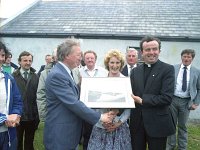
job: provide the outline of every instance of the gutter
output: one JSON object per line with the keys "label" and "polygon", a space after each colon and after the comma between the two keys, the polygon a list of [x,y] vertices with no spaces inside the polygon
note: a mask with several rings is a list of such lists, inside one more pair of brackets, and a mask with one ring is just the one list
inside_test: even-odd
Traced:
{"label": "gutter", "polygon": [[[78,33],[0,33],[0,37],[3,38],[3,37],[20,38],[63,38],[72,37],[86,39],[111,39],[128,40],[140,40],[146,35],[134,35],[116,34],[96,34]],[[200,42],[200,37],[190,37],[172,36],[160,36],[152,35],[158,38],[163,41],[168,41],[185,42]]]}

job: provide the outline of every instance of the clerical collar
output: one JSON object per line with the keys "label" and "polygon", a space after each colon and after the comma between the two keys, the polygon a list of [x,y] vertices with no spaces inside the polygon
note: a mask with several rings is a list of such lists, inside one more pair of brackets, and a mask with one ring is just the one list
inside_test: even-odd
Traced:
{"label": "clerical collar", "polygon": [[145,63],[145,66],[150,67],[152,67],[152,64],[149,64]]}

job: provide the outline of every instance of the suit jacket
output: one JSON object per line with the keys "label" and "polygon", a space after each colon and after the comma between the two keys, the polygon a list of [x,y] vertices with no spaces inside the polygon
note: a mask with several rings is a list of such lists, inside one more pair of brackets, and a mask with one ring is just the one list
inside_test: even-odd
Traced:
{"label": "suit jacket", "polygon": [[[200,102],[200,70],[199,70],[196,68],[192,66],[191,65],[190,72],[190,77],[189,88],[189,92],[191,99],[192,100],[188,103],[189,107],[188,105],[189,108],[193,103],[195,104],[199,104]],[[177,77],[179,72],[179,70],[181,66],[180,64],[176,64],[178,65],[174,65],[175,73],[175,81],[177,81]],[[175,83],[176,85],[176,82]]]}
{"label": "suit jacket", "polygon": [[88,122],[93,125],[99,121],[100,117],[100,113],[96,112],[93,110],[86,107],[79,99],[79,92],[77,87],[75,83],[70,76],[64,67],[58,62],[50,72],[47,77],[46,81],[46,85],[47,109],[44,132],[44,142],[46,150],[65,150],[63,149],[70,150],[75,149],[79,142],[81,134],[82,122],[82,118]]}
{"label": "suit jacket", "polygon": [[140,65],[132,70],[131,75],[131,82],[132,90],[133,94],[142,98],[143,100],[143,105],[136,104],[136,108],[132,109],[131,113],[130,122],[130,128],[131,134],[135,134],[137,131],[141,121],[143,120],[144,126],[148,135],[152,137],[165,137],[175,133],[175,123],[172,117],[172,115],[169,107],[172,101],[174,90],[174,80],[175,82],[174,74],[174,70],[173,66],[165,63],[158,60],[154,65],[150,73],[146,82],[146,86],[144,86],[144,64]]}
{"label": "suit jacket", "polygon": [[[125,65],[122,70],[121,73],[125,76],[129,76],[128,73],[128,67],[129,66]],[[137,65],[138,67],[138,64]]]}
{"label": "suit jacket", "polygon": [[127,65],[125,65],[122,70],[121,72],[124,76],[128,76],[128,69]]}
{"label": "suit jacket", "polygon": [[41,73],[45,68],[45,65],[42,65],[40,68],[40,69],[37,74],[39,77]]}

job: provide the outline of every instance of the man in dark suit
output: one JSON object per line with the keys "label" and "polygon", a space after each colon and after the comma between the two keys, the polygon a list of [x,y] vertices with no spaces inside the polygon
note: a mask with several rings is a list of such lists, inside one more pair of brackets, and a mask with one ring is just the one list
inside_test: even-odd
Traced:
{"label": "man in dark suit", "polygon": [[[199,106],[200,100],[200,70],[199,70],[193,66],[191,64],[195,56],[195,51],[191,49],[186,49],[181,52],[181,57],[182,63],[180,64],[174,65],[175,71],[175,89],[173,99],[171,106],[172,112],[174,117],[177,124],[178,131],[177,138],[176,138],[176,134],[174,134],[168,137],[167,148],[167,150],[171,150],[175,149],[176,145],[176,143],[178,143],[178,149],[182,150],[186,150],[187,148],[188,137],[187,128],[187,123],[189,116],[190,110],[195,110]],[[176,139],[177,139],[178,142],[176,142]],[[185,72],[185,76],[184,78],[184,74]]]}
{"label": "man in dark suit", "polygon": [[135,49],[131,47],[127,47],[126,54],[126,61],[128,63],[124,66],[121,73],[125,76],[130,76],[130,73],[133,68],[137,67],[138,57],[138,51]]}
{"label": "man in dark suit", "polygon": [[130,123],[130,127],[132,142],[132,146],[133,150],[146,150],[148,143],[148,150],[165,150],[166,146],[167,137],[175,132],[175,125],[169,107],[171,103],[174,90],[174,70],[173,66],[165,63],[159,60],[159,56],[160,52],[161,44],[160,40],[151,36],[146,36],[141,40],[140,45],[141,50],[144,62],[144,64],[140,65],[132,70],[131,75],[131,82],[133,95],[132,96],[136,104],[136,108],[131,111]]}
{"label": "man in dark suit", "polygon": [[85,106],[79,99],[79,91],[71,73],[71,70],[79,65],[81,60],[81,55],[80,44],[77,40],[73,39],[66,39],[66,41],[57,47],[57,59],[58,61],[56,65],[52,68],[47,77],[46,82],[47,111],[44,130],[44,144],[46,150],[75,150],[77,147],[80,139],[82,126],[82,120],[88,121],[90,123],[94,125],[100,120],[104,122],[111,122],[114,116],[114,113],[110,112],[106,114],[101,114]]}

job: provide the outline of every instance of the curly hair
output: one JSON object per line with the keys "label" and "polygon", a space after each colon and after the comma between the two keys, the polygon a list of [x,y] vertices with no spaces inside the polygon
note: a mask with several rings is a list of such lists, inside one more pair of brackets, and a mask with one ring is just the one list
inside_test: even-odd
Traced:
{"label": "curly hair", "polygon": [[108,65],[111,58],[114,57],[116,57],[119,61],[120,59],[121,66],[120,67],[120,71],[121,71],[124,65],[125,62],[124,55],[121,53],[122,52],[116,49],[114,49],[109,51],[108,51],[104,59],[104,64],[106,69],[109,71],[109,65]]}

